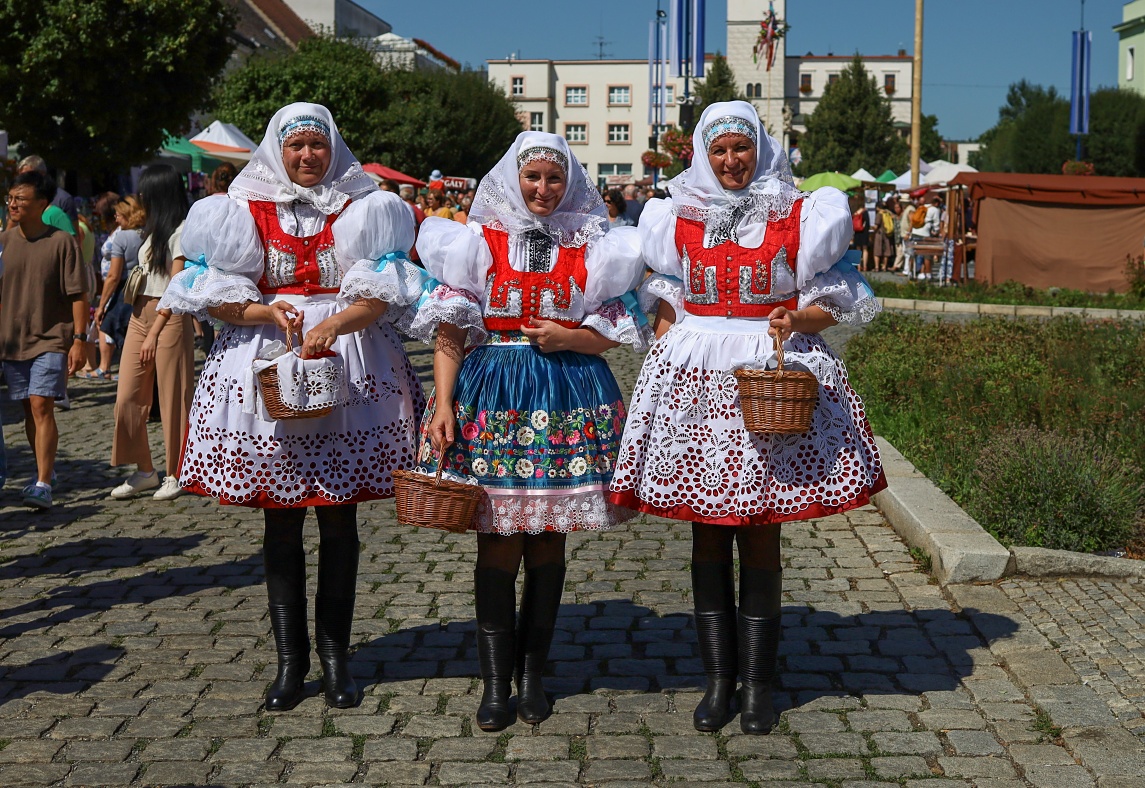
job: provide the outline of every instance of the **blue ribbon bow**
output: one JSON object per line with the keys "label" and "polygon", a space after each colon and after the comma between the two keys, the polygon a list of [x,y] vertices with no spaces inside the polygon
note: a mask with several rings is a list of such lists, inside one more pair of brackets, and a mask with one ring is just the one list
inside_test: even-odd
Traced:
{"label": "blue ribbon bow", "polygon": [[188,268],[194,271],[190,281],[189,286],[193,286],[199,277],[206,273],[208,269],[205,254],[200,254],[197,261],[191,262]]}
{"label": "blue ribbon bow", "polygon": [[430,298],[432,293],[438,286],[442,284],[439,280],[428,275],[422,287],[423,291],[416,304],[414,309],[421,309]]}
{"label": "blue ribbon bow", "polygon": [[375,269],[376,272],[382,272],[389,264],[401,261],[410,262],[408,255],[403,251],[393,251],[381,256]]}
{"label": "blue ribbon bow", "polygon": [[634,291],[628,291],[619,297],[622,302],[634,320],[641,326],[648,326],[648,319],[640,307]]}

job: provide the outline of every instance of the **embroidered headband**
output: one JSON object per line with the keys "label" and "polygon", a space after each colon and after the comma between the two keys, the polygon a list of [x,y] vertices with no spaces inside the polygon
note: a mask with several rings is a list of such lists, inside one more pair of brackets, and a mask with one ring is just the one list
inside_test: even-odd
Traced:
{"label": "embroidered headband", "polygon": [[519,171],[532,161],[539,160],[544,160],[556,163],[566,174],[568,171],[568,160],[563,152],[555,148],[544,146],[533,146],[520,151],[517,156],[517,165]]}
{"label": "embroidered headband", "polygon": [[713,120],[703,129],[702,136],[705,149],[709,149],[718,138],[731,134],[740,134],[750,139],[754,146],[758,146],[758,135],[755,125],[746,119],[736,116],[724,116]]}
{"label": "embroidered headband", "polygon": [[329,140],[331,136],[329,127],[323,119],[312,115],[302,115],[292,118],[284,123],[278,132],[279,145],[282,145],[292,137],[305,132],[315,132]]}

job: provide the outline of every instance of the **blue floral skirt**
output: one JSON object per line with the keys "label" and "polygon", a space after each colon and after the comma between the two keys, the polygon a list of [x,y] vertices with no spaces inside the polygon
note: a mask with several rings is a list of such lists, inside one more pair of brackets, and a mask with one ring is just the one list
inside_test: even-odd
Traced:
{"label": "blue floral skirt", "polygon": [[[476,477],[487,494],[471,527],[480,532],[504,534],[603,529],[636,516],[633,511],[608,502],[607,495],[624,427],[625,401],[607,364],[601,357],[566,351],[545,354],[528,343],[518,340],[481,345],[467,354],[455,386],[454,410],[458,423],[456,441],[447,451],[445,469]],[[423,422],[419,460],[422,471],[436,471],[436,457],[426,436],[437,403],[431,398]]]}

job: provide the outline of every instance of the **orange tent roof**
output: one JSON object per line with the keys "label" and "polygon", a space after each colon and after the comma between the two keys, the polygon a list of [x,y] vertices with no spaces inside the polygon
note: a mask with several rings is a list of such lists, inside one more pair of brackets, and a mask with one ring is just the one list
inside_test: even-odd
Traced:
{"label": "orange tent roof", "polygon": [[976,201],[987,197],[1014,201],[1094,206],[1145,205],[1145,178],[1125,178],[1117,177],[978,172],[974,173],[960,173],[948,184],[968,187],[970,198]]}

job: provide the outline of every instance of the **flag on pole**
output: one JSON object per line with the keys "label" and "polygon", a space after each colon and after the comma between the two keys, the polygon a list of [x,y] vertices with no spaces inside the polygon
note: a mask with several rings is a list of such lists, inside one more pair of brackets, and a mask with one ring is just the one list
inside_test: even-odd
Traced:
{"label": "flag on pole", "polygon": [[689,54],[692,68],[691,76],[695,78],[703,78],[705,73],[705,14],[706,0],[691,0],[692,7],[691,46]]}
{"label": "flag on pole", "polygon": [[1083,30],[1073,32],[1070,120],[1069,134],[1074,135],[1088,134],[1089,120],[1090,66],[1090,52],[1092,41],[1092,32]]}

